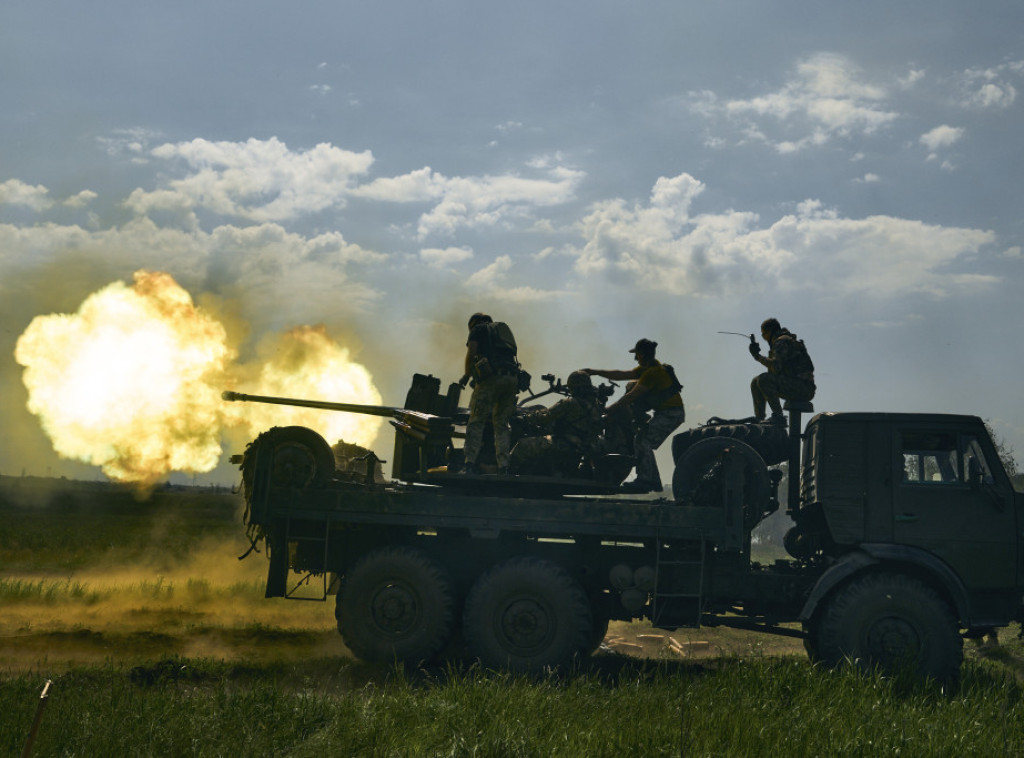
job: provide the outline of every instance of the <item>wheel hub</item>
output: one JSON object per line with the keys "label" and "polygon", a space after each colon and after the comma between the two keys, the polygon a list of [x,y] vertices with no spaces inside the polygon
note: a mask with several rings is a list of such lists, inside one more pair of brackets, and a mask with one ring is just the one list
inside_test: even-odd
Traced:
{"label": "wheel hub", "polygon": [[390,584],[380,589],[374,594],[371,605],[371,613],[375,624],[382,633],[389,635],[400,635],[407,632],[415,626],[419,608],[415,594],[407,586],[396,584]]}
{"label": "wheel hub", "polygon": [[541,604],[531,599],[526,598],[515,600],[508,604],[501,617],[501,630],[505,638],[516,648],[523,650],[531,650],[542,646],[551,633],[551,622],[549,613]]}
{"label": "wheel hub", "polygon": [[867,638],[868,648],[872,655],[884,661],[895,661],[917,653],[919,646],[919,639],[914,626],[904,619],[893,617],[889,617],[880,620],[871,627]]}

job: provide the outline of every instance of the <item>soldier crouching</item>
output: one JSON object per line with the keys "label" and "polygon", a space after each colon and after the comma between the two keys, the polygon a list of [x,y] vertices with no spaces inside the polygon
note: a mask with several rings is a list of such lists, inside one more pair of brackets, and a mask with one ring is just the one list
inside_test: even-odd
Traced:
{"label": "soldier crouching", "polygon": [[514,474],[574,476],[578,474],[580,464],[583,459],[598,452],[602,427],[602,414],[590,376],[581,371],[575,371],[567,378],[569,396],[550,407],[536,410],[524,415],[521,420],[539,431],[548,433],[526,437],[520,440],[511,452],[511,467]]}

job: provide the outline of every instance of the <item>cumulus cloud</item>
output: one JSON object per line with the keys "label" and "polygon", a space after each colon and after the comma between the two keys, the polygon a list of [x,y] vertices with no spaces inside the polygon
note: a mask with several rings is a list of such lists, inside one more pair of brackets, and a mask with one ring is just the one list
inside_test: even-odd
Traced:
{"label": "cumulus cloud", "polygon": [[897,82],[900,87],[904,89],[909,89],[915,86],[919,81],[923,80],[926,74],[925,70],[921,69],[911,69],[905,76],[897,79]]}
{"label": "cumulus cloud", "polygon": [[514,266],[511,256],[501,255],[488,265],[475,272],[466,279],[465,288],[476,296],[492,300],[510,302],[531,302],[545,300],[563,296],[566,293],[555,290],[544,290],[528,286],[518,286],[509,284],[509,275]]}
{"label": "cumulus cloud", "polygon": [[250,139],[245,142],[213,142],[203,139],[157,146],[149,154],[161,160],[183,162],[190,171],[184,178],[169,181],[166,187],[153,191],[135,190],[125,202],[126,206],[141,216],[155,210],[179,211],[183,208],[203,208],[214,213],[257,221],[285,221],[328,208],[343,206],[357,178],[368,171],[373,162],[371,151],[351,152],[323,143],[304,151],[292,151],[279,139],[265,140]]}
{"label": "cumulus cloud", "polygon": [[353,266],[373,266],[385,262],[387,257],[347,242],[340,233],[332,232],[306,237],[272,223],[242,227],[223,225],[208,232],[160,227],[147,218],[138,218],[118,228],[94,231],[75,226],[51,224],[26,227],[0,224],[0,282],[17,282],[15,273],[57,265],[61,271],[76,271],[86,289],[131,275],[138,268],[172,270],[176,279],[191,290],[236,297],[253,327],[277,328],[281,323],[318,323],[329,317],[342,318],[361,314],[380,296],[378,291],[350,273]]}
{"label": "cumulus cloud", "polygon": [[113,130],[110,134],[98,137],[97,142],[110,157],[128,157],[131,162],[143,164],[148,162],[146,155],[151,144],[160,140],[162,136],[159,132],[141,127]]}
{"label": "cumulus cloud", "polygon": [[546,160],[527,166],[539,176],[502,175],[477,177],[446,177],[427,166],[398,176],[361,181],[375,160],[370,152],[354,153],[323,143],[308,151],[293,151],[276,138],[264,141],[253,139],[240,143],[199,140],[158,146],[149,152],[155,159],[183,162],[188,173],[152,190],[136,188],[122,204],[139,216],[159,212],[178,217],[184,226],[195,227],[197,209],[256,222],[288,222],[324,209],[344,207],[351,198],[391,203],[424,203],[431,206],[416,223],[419,240],[435,234],[450,235],[462,227],[487,227],[530,215],[532,209],[571,201],[584,173]]}
{"label": "cumulus cloud", "polygon": [[953,127],[946,125],[941,125],[922,135],[918,140],[930,151],[934,151],[951,146],[960,140],[963,136],[965,132],[964,128]]}
{"label": "cumulus cloud", "polygon": [[450,235],[461,227],[494,226],[506,220],[528,216],[533,208],[551,206],[567,202],[573,198],[577,186],[584,174],[579,171],[559,167],[549,171],[546,178],[529,178],[511,175],[476,177],[460,177],[444,180],[440,186],[440,196],[433,208],[420,217],[417,230],[420,240],[435,234]]}
{"label": "cumulus cloud", "polygon": [[471,249],[459,247],[449,247],[444,249],[438,248],[425,248],[420,251],[420,258],[429,265],[436,267],[445,267],[474,257]]}
{"label": "cumulus cloud", "polygon": [[353,196],[371,200],[398,203],[427,202],[436,200],[444,195],[447,179],[427,166],[400,176],[377,178],[352,190]]}
{"label": "cumulus cloud", "polygon": [[32,186],[17,179],[10,179],[0,184],[0,204],[23,206],[36,211],[43,211],[53,207],[54,203],[49,196],[49,191],[45,186],[39,185]]}
{"label": "cumulus cloud", "polygon": [[79,192],[63,201],[64,206],[75,208],[82,208],[86,206],[99,196],[96,192],[89,190],[83,190]]}
{"label": "cumulus cloud", "polygon": [[987,109],[992,108],[1005,109],[1016,101],[1017,91],[1012,80],[1021,78],[1024,74],[1024,61],[1014,61],[987,68],[974,68],[964,71],[960,76],[961,104],[967,107]]}
{"label": "cumulus cloud", "polygon": [[576,272],[585,277],[600,276],[627,286],[685,296],[727,296],[767,290],[819,290],[826,281],[833,295],[891,297],[917,292],[941,297],[956,289],[989,285],[996,280],[990,276],[955,271],[956,264],[968,262],[982,247],[995,241],[993,233],[971,229],[946,228],[882,215],[850,220],[812,200],[800,204],[796,212],[765,225],[756,214],[732,211],[716,214],[691,215],[690,206],[703,185],[684,173],[671,179],[660,179],[647,205],[628,206],[622,199],[597,203],[578,226],[584,242],[577,250]]}
{"label": "cumulus cloud", "polygon": [[[837,54],[820,53],[799,61],[791,79],[776,91],[746,99],[724,99],[712,92],[691,93],[690,106],[693,111],[708,117],[724,116],[731,121],[740,123],[747,140],[770,142],[780,153],[793,153],[812,146],[821,146],[837,138],[874,133],[897,118],[897,114],[882,106],[889,96],[885,87],[865,81],[862,72],[848,59]],[[768,135],[780,130],[784,133],[776,136]]]}
{"label": "cumulus cloud", "polygon": [[468,288],[488,291],[494,289],[501,284],[504,277],[512,268],[512,258],[506,254],[497,258],[489,265],[477,271],[467,278],[466,283]]}

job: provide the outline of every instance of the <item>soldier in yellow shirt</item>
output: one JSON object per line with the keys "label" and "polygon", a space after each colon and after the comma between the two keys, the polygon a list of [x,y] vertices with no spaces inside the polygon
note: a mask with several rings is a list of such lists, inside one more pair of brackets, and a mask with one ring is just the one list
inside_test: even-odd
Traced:
{"label": "soldier in yellow shirt", "polygon": [[622,485],[624,490],[632,492],[662,491],[662,484],[654,452],[685,419],[685,411],[680,392],[682,385],[677,381],[673,368],[655,359],[657,343],[648,339],[640,339],[630,351],[636,358],[638,366],[625,370],[582,369],[585,373],[613,380],[631,380],[625,395],[606,409],[607,414],[631,410],[637,418],[646,418],[646,411],[654,411],[648,423],[639,423],[634,440],[634,455],[636,459],[636,478]]}

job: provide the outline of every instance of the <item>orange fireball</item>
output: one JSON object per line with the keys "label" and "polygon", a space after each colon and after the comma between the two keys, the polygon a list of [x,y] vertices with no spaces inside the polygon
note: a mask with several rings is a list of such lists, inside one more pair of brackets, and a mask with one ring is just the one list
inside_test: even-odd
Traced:
{"label": "orange fireball", "polygon": [[118,281],[89,296],[75,314],[54,314],[36,317],[16,343],[15,358],[24,367],[23,380],[28,392],[28,409],[38,416],[58,455],[99,466],[110,478],[150,486],[172,472],[208,472],[222,459],[221,435],[226,426],[240,426],[251,436],[272,425],[301,424],[316,429],[331,442],[341,439],[371,445],[381,424],[380,419],[309,410],[228,406],[220,398],[221,389],[237,385],[241,376],[255,376],[254,384],[237,387],[245,391],[375,404],[381,402],[368,371],[348,359],[348,351],[330,339],[323,327],[299,327],[279,336],[271,358],[264,365],[244,366],[237,363],[237,351],[229,342],[226,329],[212,314],[195,305],[190,295],[165,272],[137,271],[132,287]]}

